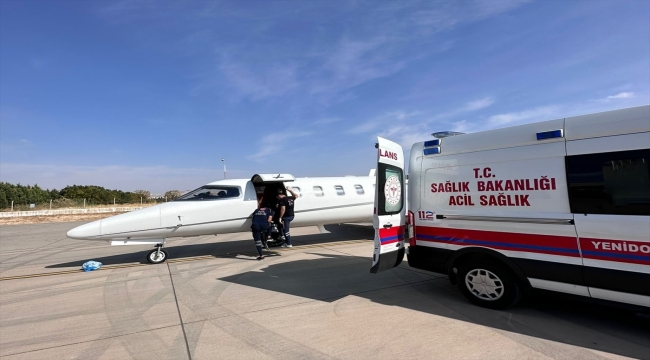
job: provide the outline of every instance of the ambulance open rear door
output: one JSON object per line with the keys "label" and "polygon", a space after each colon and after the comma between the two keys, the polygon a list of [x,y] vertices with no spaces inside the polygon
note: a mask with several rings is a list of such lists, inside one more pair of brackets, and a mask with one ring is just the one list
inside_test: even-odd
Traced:
{"label": "ambulance open rear door", "polygon": [[377,157],[376,184],[375,191],[373,225],[375,229],[374,250],[371,273],[376,273],[399,266],[403,258],[405,250],[404,245],[406,194],[406,190],[404,178],[404,158],[401,146],[391,141],[378,137],[377,150]]}

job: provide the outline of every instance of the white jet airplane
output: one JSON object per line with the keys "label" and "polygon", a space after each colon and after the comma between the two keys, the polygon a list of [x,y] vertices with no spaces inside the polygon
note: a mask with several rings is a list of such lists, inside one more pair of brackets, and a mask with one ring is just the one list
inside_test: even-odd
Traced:
{"label": "white jet airplane", "polygon": [[297,178],[289,174],[256,174],[250,180],[240,179],[215,181],[183,195],[176,200],[99,220],[71,229],[67,234],[68,238],[88,240],[100,240],[109,242],[113,245],[155,245],[155,249],[148,253],[147,260],[151,263],[162,263],[169,257],[163,247],[168,238],[201,236],[250,231],[252,212],[257,208],[258,200],[262,198],[276,197],[278,189],[285,189],[286,183],[290,183],[290,188],[300,196],[295,203],[295,217],[290,227],[317,226],[323,232],[323,225],[352,222],[370,222],[373,218],[375,175],[372,169],[368,177],[345,176],[347,177]]}

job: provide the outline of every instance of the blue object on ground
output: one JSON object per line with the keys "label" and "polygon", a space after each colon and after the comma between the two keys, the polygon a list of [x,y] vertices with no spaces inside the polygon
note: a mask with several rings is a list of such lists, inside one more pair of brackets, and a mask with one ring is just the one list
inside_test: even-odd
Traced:
{"label": "blue object on ground", "polygon": [[87,272],[87,271],[91,271],[99,269],[102,265],[102,263],[95,261],[88,261],[82,265],[83,270]]}

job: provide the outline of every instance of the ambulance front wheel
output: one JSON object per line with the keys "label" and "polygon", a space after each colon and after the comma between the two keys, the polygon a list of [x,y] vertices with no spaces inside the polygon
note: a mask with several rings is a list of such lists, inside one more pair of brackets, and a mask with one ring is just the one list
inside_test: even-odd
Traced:
{"label": "ambulance front wheel", "polygon": [[472,303],[479,306],[494,309],[504,309],[514,305],[521,299],[521,288],[513,274],[506,267],[495,262],[482,260],[480,261],[470,261],[459,266],[457,276],[457,283],[464,296]]}

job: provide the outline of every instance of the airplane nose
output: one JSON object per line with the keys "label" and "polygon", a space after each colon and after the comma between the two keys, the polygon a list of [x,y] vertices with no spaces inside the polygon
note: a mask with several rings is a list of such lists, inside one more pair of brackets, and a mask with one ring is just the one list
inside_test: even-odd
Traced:
{"label": "airplane nose", "polygon": [[75,239],[92,239],[92,238],[100,235],[100,226],[101,220],[96,221],[79,226],[72,229],[67,232],[67,237]]}

